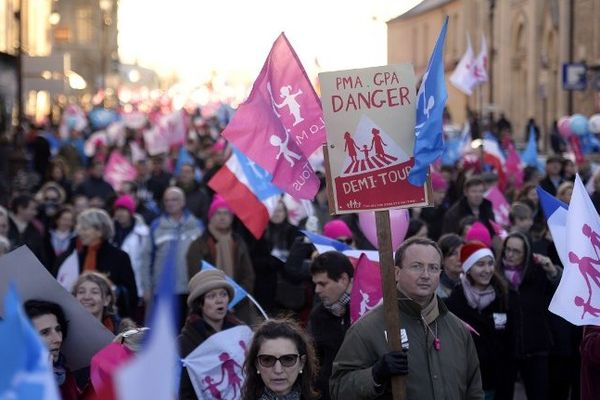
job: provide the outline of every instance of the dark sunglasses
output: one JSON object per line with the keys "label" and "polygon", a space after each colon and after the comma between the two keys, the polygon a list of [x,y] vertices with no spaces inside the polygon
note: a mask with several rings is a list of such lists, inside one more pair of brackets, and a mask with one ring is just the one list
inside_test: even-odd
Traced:
{"label": "dark sunglasses", "polygon": [[353,242],[353,238],[338,238],[337,241],[347,244],[347,245],[351,245]]}
{"label": "dark sunglasses", "polygon": [[279,361],[282,367],[293,367],[297,362],[300,354],[288,354],[277,357],[272,355],[262,354],[257,356],[259,364],[263,367],[270,368],[274,366],[277,361]]}

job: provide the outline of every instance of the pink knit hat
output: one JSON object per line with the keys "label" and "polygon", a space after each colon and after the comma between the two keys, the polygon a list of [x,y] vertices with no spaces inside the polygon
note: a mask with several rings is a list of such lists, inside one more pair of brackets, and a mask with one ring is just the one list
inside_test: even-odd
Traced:
{"label": "pink knit hat", "polygon": [[323,235],[332,239],[336,239],[340,237],[352,238],[353,236],[352,232],[348,226],[345,222],[339,219],[335,219],[330,221],[324,225],[323,230]]}
{"label": "pink knit hat", "polygon": [[492,243],[492,239],[488,229],[480,221],[476,221],[468,230],[465,236],[465,241],[479,241],[483,243],[487,246],[490,247]]}
{"label": "pink knit hat", "polygon": [[213,215],[217,212],[218,209],[226,209],[233,214],[233,210],[232,209],[226,202],[223,197],[218,194],[215,194],[212,201],[208,211],[208,218],[211,219]]}
{"label": "pink knit hat", "polygon": [[135,201],[132,196],[128,195],[122,195],[116,200],[113,206],[113,207],[116,211],[117,208],[124,208],[129,211],[132,215],[136,213],[135,212],[136,206]]}
{"label": "pink knit hat", "polygon": [[448,188],[448,184],[444,178],[441,174],[436,172],[432,172],[431,176],[432,188],[434,191],[438,191],[445,190]]}

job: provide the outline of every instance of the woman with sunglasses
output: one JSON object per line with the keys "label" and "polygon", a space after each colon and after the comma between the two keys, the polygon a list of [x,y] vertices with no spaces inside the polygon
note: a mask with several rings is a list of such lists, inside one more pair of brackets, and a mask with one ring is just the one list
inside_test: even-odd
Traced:
{"label": "woman with sunglasses", "polygon": [[293,320],[271,319],[260,325],[254,335],[244,366],[246,378],[242,392],[242,400],[310,400],[319,398],[313,387],[317,371],[315,353],[311,340],[301,328]]}
{"label": "woman with sunglasses", "polygon": [[[214,334],[241,324],[241,322],[228,311],[228,304],[234,296],[234,289],[225,278],[223,271],[215,269],[201,270],[193,276],[188,285],[189,292],[187,303],[189,312],[178,339],[181,359],[188,355],[207,339]],[[198,397],[193,387],[188,371],[184,367],[182,371],[179,390],[179,399],[197,399]]]}
{"label": "woman with sunglasses", "polygon": [[510,310],[515,324],[513,328],[514,335],[513,344],[515,350],[513,366],[506,370],[512,374],[512,382],[516,379],[516,373],[520,370],[528,399],[532,400],[549,398],[549,351],[553,341],[548,315],[548,306],[561,277],[561,269],[552,263],[550,258],[541,254],[533,253],[531,244],[525,233],[513,232],[506,237],[503,243],[497,266],[498,270],[508,281],[510,289],[515,291],[514,301],[511,301]]}

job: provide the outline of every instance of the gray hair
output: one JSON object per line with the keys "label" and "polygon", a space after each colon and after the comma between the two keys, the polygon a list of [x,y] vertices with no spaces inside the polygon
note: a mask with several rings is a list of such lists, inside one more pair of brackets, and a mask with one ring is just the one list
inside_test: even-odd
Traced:
{"label": "gray hair", "polygon": [[91,208],[84,211],[78,215],[77,220],[77,226],[91,227],[100,231],[104,240],[110,240],[114,235],[114,225],[112,220],[106,211],[98,208]]}
{"label": "gray hair", "polygon": [[2,255],[8,253],[10,249],[10,242],[5,236],[1,236],[0,234],[0,255]]}

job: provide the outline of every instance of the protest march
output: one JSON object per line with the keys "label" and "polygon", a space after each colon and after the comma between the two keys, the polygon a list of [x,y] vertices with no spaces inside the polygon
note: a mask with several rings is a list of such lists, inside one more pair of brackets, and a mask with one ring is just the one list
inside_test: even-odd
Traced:
{"label": "protest march", "polygon": [[317,91],[285,33],[276,37],[246,100],[234,108],[225,102],[176,108],[170,95],[108,107],[100,102],[89,108],[74,102],[63,108],[59,123],[30,124],[12,150],[20,159],[0,187],[0,399],[212,399],[216,400],[319,399],[492,399],[600,399],[600,114],[563,116],[554,133],[563,145],[543,153],[537,144],[535,121],[527,127],[525,144],[519,142],[508,117],[478,116],[456,131],[446,106],[449,85],[469,96],[488,81],[485,40],[478,56],[470,48],[450,73],[444,63],[446,36],[453,20],[446,18],[435,29],[437,39],[421,75],[408,63],[320,73]]}

